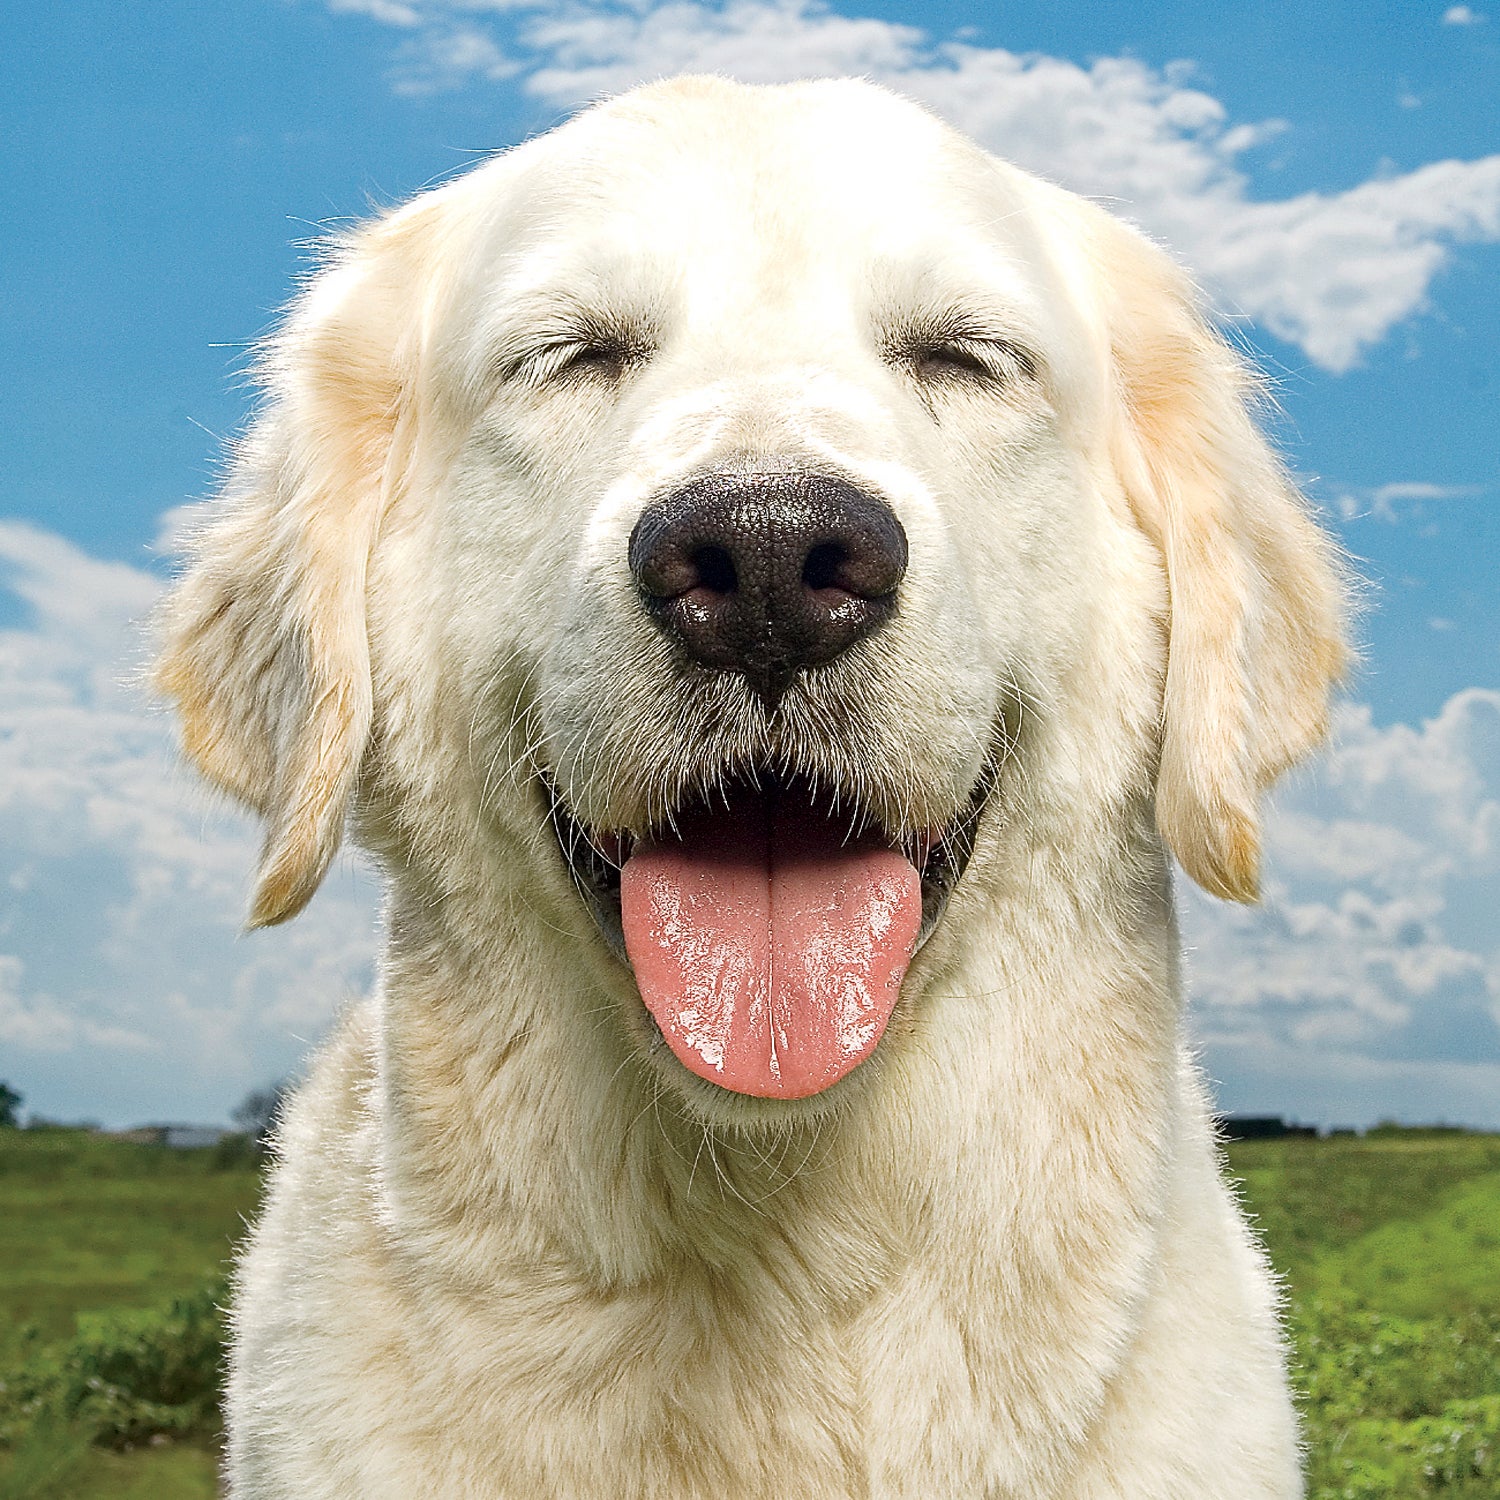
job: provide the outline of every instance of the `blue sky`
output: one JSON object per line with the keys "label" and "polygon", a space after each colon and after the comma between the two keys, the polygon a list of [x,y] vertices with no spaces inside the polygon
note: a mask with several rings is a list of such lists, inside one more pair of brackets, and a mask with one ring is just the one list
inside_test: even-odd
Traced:
{"label": "blue sky", "polygon": [[579,4],[566,0],[227,0],[142,6],[74,2],[0,14],[1,175],[12,231],[1,239],[0,670],[0,893],[0,1070],[46,1114],[218,1118],[248,1087],[291,1067],[337,1003],[367,980],[372,893],[351,865],[294,929],[235,939],[251,837],[170,767],[166,729],[123,682],[164,563],[154,545],[165,516],[211,488],[219,442],[245,419],[245,346],[270,323],[319,229],[394,201],[554,122],[597,90],[692,66],[758,79],[814,72],[870,72],[927,100],[999,152],[1109,202],[1165,239],[1193,266],[1276,383],[1279,440],[1370,582],[1361,671],[1335,754],[1277,801],[1267,908],[1240,914],[1188,897],[1197,1030],[1228,1105],[1365,1121],[1385,1115],[1500,1120],[1500,588],[1500,6],[1266,6],[879,3]]}

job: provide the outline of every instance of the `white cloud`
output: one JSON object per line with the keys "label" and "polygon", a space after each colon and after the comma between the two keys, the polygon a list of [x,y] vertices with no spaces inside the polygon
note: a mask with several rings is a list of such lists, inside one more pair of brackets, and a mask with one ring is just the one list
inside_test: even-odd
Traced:
{"label": "white cloud", "polygon": [[488,33],[474,26],[456,26],[426,32],[400,48],[400,63],[395,76],[395,88],[398,93],[417,95],[430,93],[448,86],[455,77],[475,77],[494,82],[511,79],[522,70],[522,64],[509,56]]}
{"label": "white cloud", "polygon": [[1467,5],[1456,5],[1448,8],[1442,16],[1442,24],[1446,26],[1471,26],[1483,23],[1488,18],[1478,13]]}
{"label": "white cloud", "polygon": [[1315,772],[1279,793],[1269,820],[1266,898],[1261,909],[1224,908],[1192,893],[1184,893],[1195,1023],[1211,1060],[1239,1107],[1272,1105],[1328,1120],[1332,1105],[1361,1122],[1383,1113],[1500,1125],[1500,753],[1500,692],[1472,689],[1457,694],[1427,724],[1377,727],[1364,707],[1345,709],[1334,748]]}
{"label": "white cloud", "polygon": [[329,7],[334,13],[361,14],[383,24],[413,29],[423,23],[423,13],[418,7],[395,0],[328,0]]}
{"label": "white cloud", "polygon": [[473,0],[329,0],[377,16],[389,9],[403,36],[396,86],[409,91],[457,85],[475,78],[518,78],[524,91],[562,109],[650,78],[686,71],[716,71],[759,82],[832,74],[868,75],[925,102],[1001,155],[1116,207],[1174,246],[1232,312],[1251,317],[1332,372],[1347,370],[1398,323],[1426,308],[1429,289],[1457,242],[1500,240],[1500,157],[1433,163],[1406,174],[1380,175],[1347,191],[1253,198],[1242,161],[1246,153],[1286,128],[1280,121],[1231,124],[1220,101],[1193,86],[1190,64],[1155,69],[1131,58],[1103,58],[1088,65],[938,37],[916,26],[838,13],[816,0],[720,0],[716,3],[544,0],[514,6]]}
{"label": "white cloud", "polygon": [[0,1073],[42,1113],[125,1122],[143,1116],[220,1119],[248,1088],[289,1071],[342,999],[368,981],[372,921],[369,885],[345,867],[298,925],[240,940],[239,929],[257,841],[245,820],[214,808],[186,770],[176,767],[168,723],[133,687],[144,651],[141,623],[160,587],[146,571],[88,557],[59,537],[16,523],[0,522],[0,578],[29,607],[30,623],[0,632],[0,945]]}
{"label": "white cloud", "polygon": [[1420,513],[1425,505],[1432,502],[1475,498],[1486,493],[1485,486],[1467,485],[1447,485],[1424,481],[1399,481],[1361,490],[1345,490],[1336,496],[1334,503],[1341,518],[1347,521],[1370,515],[1393,525],[1412,513]]}

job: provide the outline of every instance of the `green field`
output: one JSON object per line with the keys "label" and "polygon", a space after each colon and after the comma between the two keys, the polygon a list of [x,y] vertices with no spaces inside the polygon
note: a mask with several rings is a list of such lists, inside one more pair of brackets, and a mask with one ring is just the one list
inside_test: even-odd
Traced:
{"label": "green field", "polygon": [[99,1309],[155,1307],[196,1286],[225,1264],[259,1198],[259,1173],[246,1153],[168,1150],[158,1146],[122,1142],[77,1131],[45,1129],[0,1132],[0,1294],[11,1321],[35,1326],[45,1341],[73,1334],[78,1313]]}
{"label": "green field", "polygon": [[[0,1500],[187,1500],[214,1494],[215,1386],[222,1330],[215,1307],[226,1256],[259,1195],[258,1173],[234,1150],[180,1152],[64,1131],[0,1131],[0,1303],[8,1314],[0,1345]],[[1307,1423],[1311,1496],[1316,1500],[1494,1499],[1500,1495],[1500,1136],[1392,1130],[1322,1141],[1295,1138],[1231,1146],[1229,1160],[1289,1291],[1296,1376]]]}
{"label": "green field", "polygon": [[[260,1196],[260,1173],[244,1149],[186,1151],[115,1141],[76,1130],[0,1130],[0,1500],[126,1500],[188,1500],[215,1494],[216,1436],[211,1390],[218,1364],[214,1285]],[[183,1296],[195,1300],[175,1324],[166,1308]],[[171,1406],[159,1397],[187,1397]],[[194,1390],[209,1386],[207,1401]]]}
{"label": "green field", "polygon": [[1296,1379],[1303,1397],[1309,1447],[1309,1493],[1317,1500],[1372,1500],[1441,1494],[1449,1500],[1495,1500],[1500,1494],[1500,1135],[1382,1129],[1359,1139],[1252,1141],[1230,1148],[1231,1165],[1290,1296]]}

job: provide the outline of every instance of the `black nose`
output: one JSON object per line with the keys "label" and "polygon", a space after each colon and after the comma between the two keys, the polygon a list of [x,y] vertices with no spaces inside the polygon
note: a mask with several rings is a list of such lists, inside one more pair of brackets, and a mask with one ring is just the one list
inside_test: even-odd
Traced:
{"label": "black nose", "polygon": [[801,668],[826,663],[884,622],[895,610],[895,592],[907,565],[907,538],[897,518],[886,504],[841,480],[811,475],[732,473],[704,477],[650,507],[640,517],[629,543],[629,563],[649,613],[699,664],[743,673],[763,698],[774,703]]}

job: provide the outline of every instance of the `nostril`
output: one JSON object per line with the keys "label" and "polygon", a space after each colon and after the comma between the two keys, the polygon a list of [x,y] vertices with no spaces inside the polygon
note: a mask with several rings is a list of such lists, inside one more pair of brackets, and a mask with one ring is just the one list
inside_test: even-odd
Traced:
{"label": "nostril", "polygon": [[805,560],[802,572],[802,583],[807,590],[817,591],[841,586],[841,575],[848,560],[848,548],[837,542],[825,542],[812,547]]}
{"label": "nostril", "polygon": [[727,595],[735,592],[738,582],[737,572],[733,558],[725,547],[714,545],[705,545],[694,550],[689,557],[696,574],[696,585],[716,594]]}

